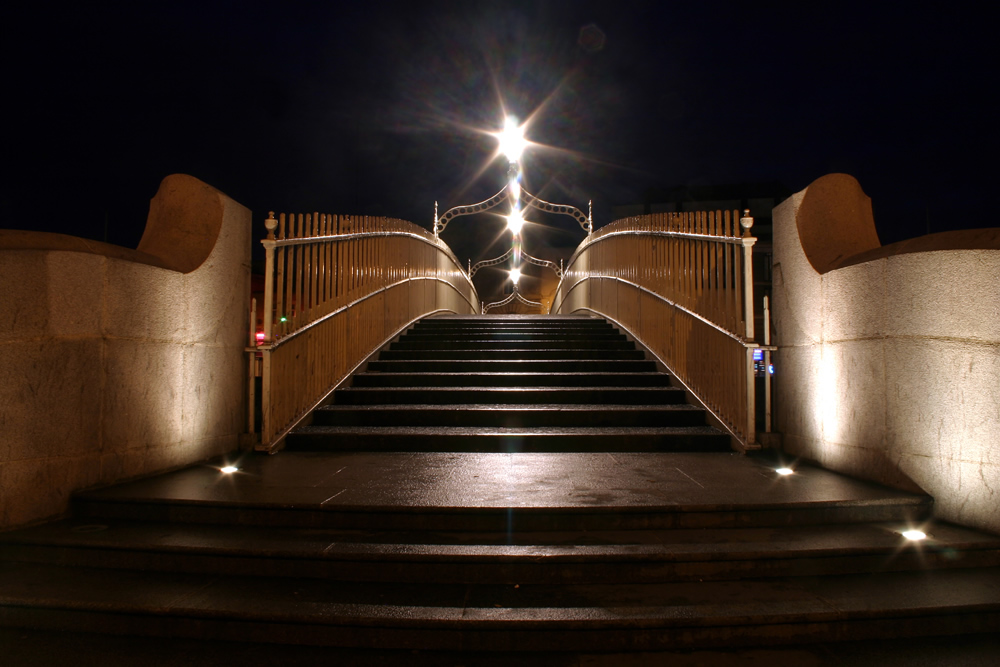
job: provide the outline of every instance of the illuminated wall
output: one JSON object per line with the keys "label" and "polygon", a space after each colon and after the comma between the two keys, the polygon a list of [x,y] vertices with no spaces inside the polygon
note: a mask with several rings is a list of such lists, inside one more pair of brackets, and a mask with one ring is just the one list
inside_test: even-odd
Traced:
{"label": "illuminated wall", "polygon": [[774,210],[774,322],[777,343],[775,423],[787,452],[815,460],[830,468],[900,488],[921,489],[934,497],[936,516],[1000,533],[1000,273],[1000,229],[935,234],[883,247],[878,243],[869,200],[855,179],[839,173],[821,178]]}
{"label": "illuminated wall", "polygon": [[190,463],[237,448],[245,417],[245,389],[251,219],[249,210],[191,176],[175,175],[165,178],[151,204],[145,233],[137,251],[63,235],[0,229],[0,349],[3,353],[4,381],[0,387],[0,529],[63,513],[71,492]]}

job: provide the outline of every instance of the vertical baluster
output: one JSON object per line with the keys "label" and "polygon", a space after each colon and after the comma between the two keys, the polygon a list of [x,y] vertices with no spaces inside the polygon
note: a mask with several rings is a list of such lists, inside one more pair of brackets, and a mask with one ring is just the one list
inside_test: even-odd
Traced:
{"label": "vertical baluster", "polygon": [[[296,250],[295,246],[288,246],[286,249],[286,267],[284,281],[285,287],[284,310],[281,316],[285,318],[282,324],[283,333],[287,333],[292,327],[292,319],[296,305],[294,299],[294,279],[296,267]],[[288,220],[287,233],[289,239],[295,239],[295,214],[288,214]]]}
{"label": "vertical baluster", "polygon": [[[310,321],[317,319],[318,296],[319,268],[318,263],[319,257],[318,252],[319,248],[318,243],[314,240],[310,245],[309,249],[311,260],[311,266],[309,282],[310,292],[310,308],[311,310]],[[312,217],[312,232],[311,234],[314,239],[319,236],[319,212],[313,212]]]}
{"label": "vertical baluster", "polygon": [[[691,304],[696,307],[702,297],[704,286],[704,270],[702,252],[703,254],[703,242],[700,240],[695,240],[694,245],[695,275],[696,282],[695,293],[696,300]],[[695,213],[695,233],[700,235],[703,231],[705,216],[705,212],[701,211]]]}
{"label": "vertical baluster", "polygon": [[714,259],[714,278],[716,294],[715,309],[716,307],[716,321],[722,326],[726,326],[725,317],[725,293],[723,259],[722,253],[724,246],[721,240],[723,225],[723,211],[718,211],[716,215],[715,225],[713,233]]}
{"label": "vertical baluster", "polygon": [[328,287],[328,268],[327,253],[329,241],[325,240],[329,233],[329,222],[328,215],[324,213],[320,215],[320,229],[319,234],[324,240],[320,242],[318,247],[319,263],[319,286],[318,290],[319,310],[318,315],[323,316],[328,312],[328,302],[329,298]]}
{"label": "vertical baluster", "polygon": [[[312,252],[314,244],[305,244],[301,246],[303,255],[302,276],[302,317],[299,321],[298,325],[299,327],[307,325],[311,319],[312,306],[311,291],[312,280],[314,261],[313,263]],[[303,228],[302,238],[309,238],[312,234],[312,215],[308,213],[302,214]]]}
{"label": "vertical baluster", "polygon": [[[284,323],[279,320],[284,316],[286,299],[285,298],[285,267],[287,251],[287,247],[278,247],[276,250],[277,270],[275,281],[275,308],[273,313],[269,313],[268,316],[275,319],[274,330],[276,336],[285,335]],[[285,239],[286,214],[282,213],[279,216],[279,225],[277,239],[281,240]]]}
{"label": "vertical baluster", "polygon": [[[334,309],[336,296],[335,254],[336,246],[334,241],[328,240],[325,245],[326,283],[326,295],[327,305],[326,312],[329,313]],[[335,216],[331,214],[327,214],[327,232],[330,237],[337,233]]]}
{"label": "vertical baluster", "polygon": [[[693,290],[693,245],[690,239],[686,238],[683,242],[684,246],[684,279],[685,283],[683,289],[684,305],[689,308],[691,307],[691,298]],[[689,212],[685,212],[683,220],[684,228],[684,233],[690,234],[692,230],[693,226],[692,222],[693,214]]]}
{"label": "vertical baluster", "polygon": [[[735,246],[728,242],[724,245],[725,259],[725,271],[727,326],[730,331],[735,331],[737,326],[736,313],[736,304],[734,300],[735,288],[735,284],[733,260],[733,253]],[[725,235],[728,239],[732,237],[732,221],[731,210],[725,212],[724,228]]]}
{"label": "vertical baluster", "polygon": [[707,242],[708,272],[708,277],[711,293],[710,305],[712,321],[722,325],[720,318],[720,294],[718,276],[718,258],[717,254],[718,244],[715,240],[718,222],[721,217],[721,210],[711,211],[709,217],[709,223],[707,233],[712,238]]}
{"label": "vertical baluster", "polygon": [[[327,302],[326,295],[326,240],[317,240],[317,256],[318,282],[317,293],[317,316],[319,317],[325,314]],[[323,239],[327,236],[327,217],[325,212],[317,215],[319,219],[318,238]]]}
{"label": "vertical baluster", "polygon": [[[293,289],[294,296],[292,305],[293,309],[292,328],[294,330],[301,326],[303,306],[303,275],[304,251],[303,246],[300,244],[295,246],[295,271],[293,275],[294,284]],[[303,235],[304,219],[304,215],[300,213],[296,216],[295,233],[295,239],[301,239]]]}
{"label": "vertical baluster", "polygon": [[[335,308],[339,308],[344,301],[343,295],[345,290],[344,283],[344,240],[338,240],[335,247],[336,259],[335,271],[336,281],[335,289],[336,299]],[[344,220],[344,216],[337,216],[337,225],[338,235],[342,235],[346,234]]]}

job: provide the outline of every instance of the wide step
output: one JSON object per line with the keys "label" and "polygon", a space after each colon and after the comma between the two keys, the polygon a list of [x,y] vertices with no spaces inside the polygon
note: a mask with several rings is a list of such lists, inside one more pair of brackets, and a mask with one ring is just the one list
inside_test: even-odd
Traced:
{"label": "wide step", "polygon": [[334,426],[305,426],[296,431],[291,445],[297,450],[348,451],[401,451],[506,452],[651,452],[674,451],[727,451],[730,447],[729,438],[715,429],[705,426],[647,427],[542,427],[378,426],[356,427]]}
{"label": "wide step", "polygon": [[704,411],[685,403],[654,405],[558,404],[495,404],[445,404],[439,405],[417,404],[327,405],[314,412],[313,424],[331,426],[383,426],[387,424],[399,426],[516,427],[564,427],[568,428],[607,427],[704,426]]}
{"label": "wide step", "polygon": [[[956,636],[956,646],[980,646],[1000,628],[1000,538],[932,520],[933,499],[871,484],[777,456],[733,454],[730,435],[631,342],[606,321],[587,317],[434,317],[415,324],[286,438],[287,449],[274,456],[240,455],[75,496],[73,518],[0,535],[0,624],[16,630],[22,656],[25,642],[111,632],[141,646],[136,662],[156,662],[177,643],[243,648],[244,662],[285,664],[315,648],[304,663],[385,664],[546,664],[717,664],[762,655],[761,664],[802,664],[802,644],[834,646],[827,655],[866,657],[856,664],[887,664],[877,652],[851,652],[846,641]],[[118,643],[95,643],[91,636],[68,662],[85,655],[104,664],[122,662]],[[913,542],[902,534],[917,527],[928,535]]]}
{"label": "wide step", "polygon": [[[496,651],[627,651],[784,643],[788,641],[831,641],[847,636],[863,639],[889,632],[896,636],[1000,631],[1000,573],[971,570],[941,571],[930,582],[921,572],[733,582],[684,582],[671,584],[559,586],[526,584],[471,585],[457,584],[357,584],[289,578],[257,578],[249,585],[244,578],[189,574],[162,574],[7,563],[0,565],[0,586],[5,592],[0,618],[5,624],[73,630],[104,628],[150,636],[205,637],[230,641],[267,641],[345,647]],[[874,594],[881,601],[877,624],[869,600]]]}
{"label": "wide step", "polygon": [[86,520],[65,520],[25,531],[13,539],[0,539],[0,552],[4,560],[56,564],[65,566],[249,576],[280,576],[344,581],[542,584],[626,583],[753,579],[912,570],[923,568],[974,568],[1000,565],[1000,540],[949,524],[924,525],[932,537],[921,546],[906,540],[899,533],[907,524],[900,522],[816,526],[613,531],[474,532],[323,529],[156,522],[118,519]]}

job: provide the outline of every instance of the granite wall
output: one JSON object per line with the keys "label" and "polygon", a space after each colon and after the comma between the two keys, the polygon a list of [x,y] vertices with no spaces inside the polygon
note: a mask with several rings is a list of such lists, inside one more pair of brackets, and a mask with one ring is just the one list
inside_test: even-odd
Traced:
{"label": "granite wall", "polygon": [[883,247],[878,241],[869,200],[853,177],[834,173],[816,181],[774,209],[774,325],[776,333],[775,424],[787,452],[812,459],[829,468],[897,487],[925,491],[934,497],[937,517],[1000,533],[1000,237],[1000,228],[935,234]]}
{"label": "granite wall", "polygon": [[0,398],[0,529],[18,526],[65,512],[71,492],[184,465],[236,449],[246,418],[246,359],[251,231],[250,211],[220,192],[190,176],[174,175],[165,178],[151,204],[144,236],[136,250],[55,234],[0,229],[0,344],[4,366]]}

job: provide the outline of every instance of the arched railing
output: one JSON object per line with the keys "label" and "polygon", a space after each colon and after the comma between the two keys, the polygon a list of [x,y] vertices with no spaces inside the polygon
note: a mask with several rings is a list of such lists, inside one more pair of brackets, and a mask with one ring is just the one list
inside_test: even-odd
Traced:
{"label": "arched railing", "polygon": [[755,406],[753,350],[763,347],[754,342],[752,248],[756,240],[748,232],[753,223],[747,211],[741,219],[736,211],[717,211],[651,214],[614,221],[585,239],[569,261],[554,297],[551,313],[593,312],[616,322],[654,353],[747,449],[755,446]]}
{"label": "arched railing", "polygon": [[264,241],[266,260],[261,341],[250,350],[259,360],[261,383],[261,449],[274,450],[291,428],[327,399],[334,389],[374,352],[417,319],[437,312],[479,313],[480,301],[471,280],[446,244],[431,233],[411,223],[390,218],[318,214],[281,214],[275,219],[273,212],[266,222],[269,233]]}

